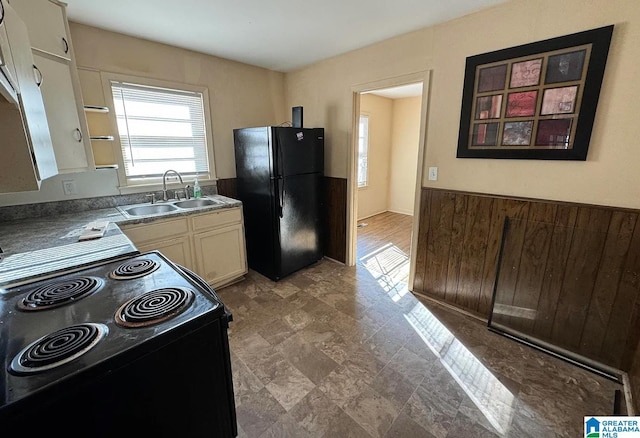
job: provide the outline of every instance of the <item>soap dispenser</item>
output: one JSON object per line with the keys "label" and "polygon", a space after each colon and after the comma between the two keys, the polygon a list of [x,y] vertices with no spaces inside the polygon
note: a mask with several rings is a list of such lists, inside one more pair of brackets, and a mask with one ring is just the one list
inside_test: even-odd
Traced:
{"label": "soap dispenser", "polygon": [[200,198],[202,197],[201,188],[198,181],[197,176],[194,181],[193,194],[194,192],[194,198]]}

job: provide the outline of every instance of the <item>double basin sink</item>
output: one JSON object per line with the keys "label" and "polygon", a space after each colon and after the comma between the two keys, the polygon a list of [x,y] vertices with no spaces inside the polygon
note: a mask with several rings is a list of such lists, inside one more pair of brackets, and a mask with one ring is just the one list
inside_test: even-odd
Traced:
{"label": "double basin sink", "polygon": [[122,207],[119,209],[129,216],[136,216],[136,217],[156,214],[167,213],[175,211],[192,209],[196,208],[223,204],[223,202],[208,198],[198,198],[187,200],[166,203],[139,205],[128,207]]}

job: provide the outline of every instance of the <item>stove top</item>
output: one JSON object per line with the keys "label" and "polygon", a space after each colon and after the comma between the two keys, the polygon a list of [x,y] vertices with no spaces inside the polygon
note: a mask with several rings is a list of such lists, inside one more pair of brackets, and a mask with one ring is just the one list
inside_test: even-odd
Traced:
{"label": "stove top", "polygon": [[0,289],[0,350],[3,354],[0,372],[0,409],[54,385],[104,366],[113,367],[116,361],[125,363],[152,350],[158,346],[219,318],[224,312],[223,306],[212,294],[157,251],[145,253],[91,265],[52,277]]}
{"label": "stove top", "polygon": [[11,362],[9,371],[17,375],[38,373],[46,371],[74,360],[90,350],[100,342],[108,332],[108,328],[104,324],[86,323],[66,327],[55,332],[42,337],[32,343],[19,352]]}

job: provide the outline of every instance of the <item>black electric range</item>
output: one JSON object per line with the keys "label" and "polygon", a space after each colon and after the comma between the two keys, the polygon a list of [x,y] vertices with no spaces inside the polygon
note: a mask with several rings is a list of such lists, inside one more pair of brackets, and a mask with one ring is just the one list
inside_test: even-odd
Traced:
{"label": "black electric range", "polygon": [[170,261],[157,251],[145,253],[76,268],[58,275],[0,289],[0,350],[3,363],[0,372],[0,423],[4,431],[14,431],[26,436],[59,432],[64,436],[109,436],[139,434],[159,436],[198,436],[235,437],[237,432],[227,329],[231,316],[213,290],[199,277]]}

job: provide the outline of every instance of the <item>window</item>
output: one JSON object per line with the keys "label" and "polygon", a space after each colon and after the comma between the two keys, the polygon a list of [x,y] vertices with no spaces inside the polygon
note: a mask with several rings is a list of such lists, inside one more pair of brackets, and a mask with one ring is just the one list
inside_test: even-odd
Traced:
{"label": "window", "polygon": [[198,92],[156,87],[111,80],[110,84],[113,97],[114,108],[121,145],[122,156],[127,184],[132,185],[156,181],[169,169],[177,170],[182,176],[198,176],[202,179],[210,178],[203,92]]}
{"label": "window", "polygon": [[368,182],[367,178],[368,172],[368,115],[360,115],[359,122],[359,127],[358,131],[359,135],[358,144],[358,187],[366,187]]}

